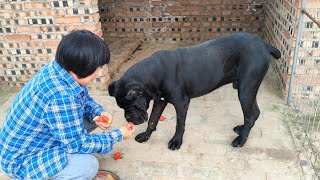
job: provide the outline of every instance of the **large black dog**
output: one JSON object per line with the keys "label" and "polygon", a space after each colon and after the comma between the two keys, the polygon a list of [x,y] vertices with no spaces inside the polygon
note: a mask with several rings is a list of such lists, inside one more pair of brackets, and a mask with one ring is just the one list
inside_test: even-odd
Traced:
{"label": "large black dog", "polygon": [[154,100],[153,108],[150,117],[146,131],[137,135],[135,139],[139,142],[146,142],[156,128],[160,116],[168,103],[173,104],[176,111],[177,119],[176,132],[172,139],[169,141],[168,148],[172,150],[179,149],[182,143],[185,129],[185,121],[190,101],[190,99],[204,95],[228,83],[233,83],[233,87],[238,90],[238,95],[244,116],[244,125],[237,126],[233,129],[239,136],[233,140],[232,146],[237,147],[242,147],[245,143],[251,130],[259,116],[260,112],[256,99],[256,96],[260,85],[268,69],[271,58],[270,54],[277,59],[281,57],[280,51],[262,40],[258,37],[247,33],[236,33],[217,38],[195,46],[179,48],[172,50],[160,51],[147,58],[131,67],[119,80],[111,83],[108,88],[109,94],[115,97],[119,107],[124,109],[126,120],[135,124],[140,124],[148,120],[147,110],[149,107],[149,101]]}

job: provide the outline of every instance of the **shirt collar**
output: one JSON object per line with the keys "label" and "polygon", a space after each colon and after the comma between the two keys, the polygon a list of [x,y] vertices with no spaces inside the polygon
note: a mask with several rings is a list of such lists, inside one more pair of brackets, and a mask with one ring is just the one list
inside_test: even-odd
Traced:
{"label": "shirt collar", "polygon": [[61,78],[68,84],[71,89],[75,91],[75,92],[80,94],[80,93],[85,90],[83,89],[86,88],[78,84],[68,72],[64,69],[55,61],[52,62],[53,66],[53,67],[56,71],[58,75]]}

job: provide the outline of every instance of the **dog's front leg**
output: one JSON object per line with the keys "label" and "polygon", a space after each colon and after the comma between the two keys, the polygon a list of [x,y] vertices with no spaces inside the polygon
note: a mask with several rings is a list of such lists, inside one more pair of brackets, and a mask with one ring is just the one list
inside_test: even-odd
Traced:
{"label": "dog's front leg", "polygon": [[148,126],[145,132],[138,134],[135,138],[136,141],[142,143],[142,142],[146,142],[150,137],[153,131],[157,130],[156,129],[157,124],[159,120],[160,115],[161,115],[167,104],[167,102],[162,100],[155,100],[154,103],[150,117],[148,122]]}
{"label": "dog's front leg", "polygon": [[181,146],[183,141],[183,136],[185,129],[185,122],[189,105],[190,101],[190,99],[186,99],[184,100],[174,104],[176,110],[177,116],[177,122],[175,135],[173,137],[169,142],[168,144],[168,148],[172,150],[176,150],[180,149]]}

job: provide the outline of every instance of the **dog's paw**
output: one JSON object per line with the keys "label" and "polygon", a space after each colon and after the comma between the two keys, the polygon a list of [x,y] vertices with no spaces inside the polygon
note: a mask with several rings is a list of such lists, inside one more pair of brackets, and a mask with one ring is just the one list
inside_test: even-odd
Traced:
{"label": "dog's paw", "polygon": [[168,148],[172,150],[176,150],[180,149],[180,148],[182,144],[182,139],[174,138],[174,137],[169,141],[168,146]]}
{"label": "dog's paw", "polygon": [[148,140],[150,137],[150,135],[149,135],[145,132],[138,134],[135,138],[136,141],[140,143],[148,141]]}
{"label": "dog's paw", "polygon": [[239,135],[240,135],[240,133],[242,130],[244,126],[245,125],[240,125],[235,127],[234,126],[233,131]]}
{"label": "dog's paw", "polygon": [[247,140],[247,137],[241,136],[239,136],[233,140],[232,145],[234,147],[243,147],[243,146]]}

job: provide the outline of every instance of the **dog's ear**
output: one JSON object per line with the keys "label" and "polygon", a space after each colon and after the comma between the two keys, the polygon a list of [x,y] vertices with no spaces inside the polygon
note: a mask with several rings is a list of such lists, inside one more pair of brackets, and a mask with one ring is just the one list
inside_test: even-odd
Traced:
{"label": "dog's ear", "polygon": [[142,95],[143,91],[144,91],[143,86],[141,83],[136,83],[138,84],[130,84],[126,95],[125,97],[127,100],[131,100],[135,99],[141,95]]}
{"label": "dog's ear", "polygon": [[109,95],[111,96],[115,96],[115,87],[117,83],[117,81],[113,81],[113,82],[109,84],[108,89]]}

